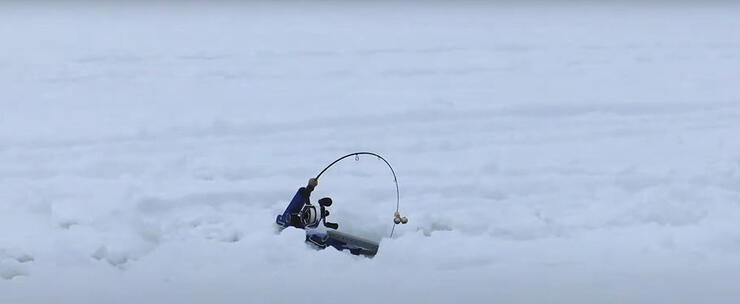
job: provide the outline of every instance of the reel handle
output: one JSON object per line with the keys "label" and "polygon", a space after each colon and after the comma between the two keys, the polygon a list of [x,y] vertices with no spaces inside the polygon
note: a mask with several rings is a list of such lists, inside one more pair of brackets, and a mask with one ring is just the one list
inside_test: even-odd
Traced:
{"label": "reel handle", "polygon": [[318,204],[320,205],[321,215],[320,213],[321,219],[325,227],[330,228],[336,230],[340,226],[336,223],[328,222],[326,221],[326,217],[328,217],[330,213],[327,209],[327,207],[331,206],[333,202],[331,198],[327,197],[326,197],[319,199]]}

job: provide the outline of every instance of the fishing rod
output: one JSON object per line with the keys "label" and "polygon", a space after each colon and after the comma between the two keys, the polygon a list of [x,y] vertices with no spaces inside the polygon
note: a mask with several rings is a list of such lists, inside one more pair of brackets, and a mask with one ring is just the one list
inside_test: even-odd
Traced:
{"label": "fishing rod", "polygon": [[[333,161],[317,174],[315,178],[310,178],[307,186],[299,188],[295,195],[282,214],[277,216],[276,223],[280,228],[294,227],[306,230],[306,242],[310,243],[321,249],[331,246],[341,251],[345,249],[356,255],[374,256],[378,249],[378,243],[337,231],[339,224],[325,221],[330,214],[328,209],[333,203],[331,198],[325,197],[318,200],[320,213],[310,202],[310,195],[317,186],[319,178],[333,166],[343,160],[353,156],[358,160],[360,155],[369,155],[374,156],[383,161],[391,171],[396,189],[396,207],[393,220],[394,223],[389,237],[392,238],[397,224],[408,224],[408,219],[400,214],[400,194],[397,176],[391,164],[383,157],[377,153],[362,151],[347,154]],[[321,222],[327,229],[325,233],[316,229]]]}

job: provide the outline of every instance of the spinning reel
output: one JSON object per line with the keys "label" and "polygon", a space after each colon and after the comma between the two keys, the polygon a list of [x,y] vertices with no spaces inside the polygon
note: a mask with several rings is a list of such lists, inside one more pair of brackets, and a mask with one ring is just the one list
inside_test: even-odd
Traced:
{"label": "spinning reel", "polygon": [[[372,155],[384,161],[390,169],[393,175],[396,188],[396,210],[394,214],[394,224],[390,236],[391,238],[395,230],[395,226],[399,224],[405,224],[409,221],[405,216],[401,216],[399,212],[400,200],[400,193],[398,189],[398,184],[395,172],[389,163],[381,156],[371,152],[355,152],[344,156],[334,161],[321,171],[315,178],[311,178],[306,186],[299,189],[283,213],[276,218],[276,223],[280,228],[294,227],[306,230],[306,242],[310,243],[321,249],[331,246],[341,251],[345,249],[356,255],[374,256],[378,249],[378,243],[337,231],[340,224],[326,221],[331,212],[327,209],[334,203],[331,198],[325,197],[318,200],[319,210],[310,202],[310,194],[318,184],[318,180],[323,173],[336,163],[348,157],[353,156],[359,161],[359,155]],[[327,228],[326,232],[322,232],[316,229],[321,224]]]}
{"label": "spinning reel", "polygon": [[[318,213],[315,206],[307,199],[303,201],[303,206],[298,213],[283,214],[278,216],[277,223],[282,226],[287,227],[285,219],[289,225],[298,228],[314,228],[318,227],[319,223],[323,223],[325,227],[337,230],[339,226],[337,223],[327,222],[325,218],[331,215],[327,207],[331,206],[333,202],[331,198],[325,197],[318,201],[320,209]],[[299,189],[299,191],[296,195],[301,195],[300,199],[302,199],[304,194],[308,198],[318,182],[315,178],[311,178],[307,187]]]}

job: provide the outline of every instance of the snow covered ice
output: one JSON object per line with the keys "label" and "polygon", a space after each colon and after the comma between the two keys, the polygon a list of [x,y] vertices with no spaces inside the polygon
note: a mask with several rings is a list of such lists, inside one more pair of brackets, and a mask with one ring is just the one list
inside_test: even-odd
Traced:
{"label": "snow covered ice", "polygon": [[[740,291],[740,6],[729,3],[670,2],[594,4],[562,1],[548,4],[472,3],[259,3],[53,4],[48,2],[0,3],[0,303],[296,303],[310,301],[377,303],[737,303]],[[314,251],[303,243],[304,232],[293,228],[277,234],[272,223],[299,187],[337,156],[364,149],[385,155],[397,170],[401,191],[401,210],[410,223],[397,227],[394,239],[382,238],[378,256],[370,260],[331,250]],[[330,169],[312,197],[333,196],[333,217],[345,230],[372,237],[387,236],[392,224],[395,192],[387,169],[370,156]]]}

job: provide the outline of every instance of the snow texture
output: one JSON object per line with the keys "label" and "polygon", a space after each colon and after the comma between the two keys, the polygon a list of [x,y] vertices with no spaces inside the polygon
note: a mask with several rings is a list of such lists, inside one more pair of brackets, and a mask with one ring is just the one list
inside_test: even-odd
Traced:
{"label": "snow texture", "polygon": [[[300,303],[320,301],[336,303],[735,303],[740,296],[740,47],[740,6],[718,2],[669,2],[592,4],[584,2],[524,3],[388,3],[380,4],[320,2],[249,3],[55,4],[42,2],[0,3],[0,303]],[[379,254],[371,260],[331,250],[315,251],[303,243],[304,231],[289,229],[277,234],[272,223],[298,188],[336,157],[363,149],[385,155],[396,169],[401,189],[401,212],[411,220],[388,239],[395,203],[393,180],[381,161],[365,156],[340,163],[323,176],[314,197],[333,196],[332,219],[345,231],[382,240]]]}

